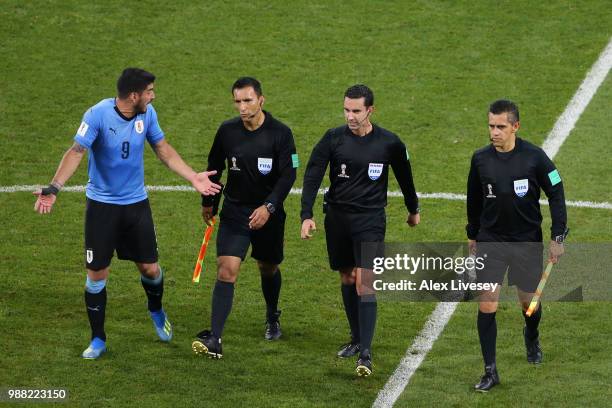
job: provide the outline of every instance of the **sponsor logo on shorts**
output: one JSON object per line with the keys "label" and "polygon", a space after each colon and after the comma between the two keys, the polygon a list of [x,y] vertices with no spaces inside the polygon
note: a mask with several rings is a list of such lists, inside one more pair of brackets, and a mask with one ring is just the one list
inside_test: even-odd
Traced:
{"label": "sponsor logo on shorts", "polygon": [[135,127],[136,132],[140,134],[143,133],[144,129],[144,124],[143,120],[137,120],[134,125]]}
{"label": "sponsor logo on shorts", "polygon": [[92,263],[93,259],[93,250],[91,249],[87,249],[86,252],[86,259],[87,263]]}
{"label": "sponsor logo on shorts", "polygon": [[379,179],[382,174],[384,166],[383,164],[377,163],[369,163],[368,174],[368,175],[370,179],[375,181],[375,180]]}
{"label": "sponsor logo on shorts", "polygon": [[270,173],[272,169],[272,167],[273,159],[269,158],[258,158],[258,169],[261,174],[266,175]]}
{"label": "sponsor logo on shorts", "polygon": [[527,194],[529,185],[528,183],[528,179],[523,179],[519,180],[514,180],[514,188],[515,194],[519,197],[523,197]]}
{"label": "sponsor logo on shorts", "polygon": [[492,184],[487,184],[487,187],[488,193],[486,197],[487,198],[496,198],[496,196],[493,192],[493,188]]}

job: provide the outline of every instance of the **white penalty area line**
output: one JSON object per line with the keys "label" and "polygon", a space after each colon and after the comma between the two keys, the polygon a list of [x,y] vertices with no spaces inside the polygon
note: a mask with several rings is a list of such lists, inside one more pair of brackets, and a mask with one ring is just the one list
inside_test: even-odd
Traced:
{"label": "white penalty area line", "polygon": [[[379,393],[372,407],[392,407],[405,389],[414,374],[454,313],[458,303],[439,303],[428,319],[422,331],[416,338],[393,374]],[[555,157],[599,87],[606,77],[612,67],[612,37],[603,52],[602,52],[562,114],[558,118],[553,128],[543,143],[543,149],[551,159]],[[597,203],[604,206],[596,208],[610,208],[610,203]],[[576,204],[585,202],[572,202]]]}
{"label": "white penalty area line", "polygon": [[[455,201],[465,201],[467,196],[463,194],[439,192],[440,193],[416,193],[420,199],[435,199]],[[599,209],[612,209],[612,203],[606,202],[576,201],[566,200],[566,206],[571,207]],[[174,192],[195,192],[195,188],[185,185],[151,185],[145,187],[149,191]],[[11,186],[0,186],[0,193],[31,192],[43,186],[37,185],[15,185]],[[61,192],[85,192],[85,186],[81,185],[69,186],[63,188]],[[388,197],[403,197],[402,191],[388,191]],[[301,188],[292,188],[290,194],[295,195],[299,195],[303,192]],[[544,205],[548,205],[548,200],[540,200],[540,204]],[[324,190],[320,190],[318,194],[323,194]]]}

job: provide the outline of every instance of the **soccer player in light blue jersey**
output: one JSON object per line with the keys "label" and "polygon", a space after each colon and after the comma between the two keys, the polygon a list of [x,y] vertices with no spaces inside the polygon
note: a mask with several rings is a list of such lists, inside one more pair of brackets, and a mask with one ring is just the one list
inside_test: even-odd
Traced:
{"label": "soccer player in light blue jersey", "polygon": [[204,195],[214,195],[220,191],[220,186],[210,181],[209,176],[215,175],[216,171],[197,173],[185,163],[180,156],[166,140],[157,120],[157,114],[151,103],[155,99],[154,86],[155,75],[139,68],[126,68],[117,81],[118,97],[101,100],[86,112],[74,138],[74,144],[64,155],[50,185],[34,192],[37,197],[34,209],[41,214],[50,213],[60,190],[77,169],[85,153],[89,152],[88,174],[89,178],[86,189],[85,242],[85,264],[87,271],[85,290],[85,302],[92,333],[90,346],[81,354],[84,359],[96,359],[106,351],[106,336],[104,328],[106,300],[106,283],[109,273],[111,260],[115,250],[119,259],[133,260],[141,274],[141,282],[148,298],[148,308],[157,334],[162,341],[169,342],[172,337],[172,327],[162,306],[163,284],[163,273],[158,263],[157,243],[151,211],[144,183],[144,167],[143,158],[145,141],[149,143],[160,160],[173,171],[190,182],[197,191]]}

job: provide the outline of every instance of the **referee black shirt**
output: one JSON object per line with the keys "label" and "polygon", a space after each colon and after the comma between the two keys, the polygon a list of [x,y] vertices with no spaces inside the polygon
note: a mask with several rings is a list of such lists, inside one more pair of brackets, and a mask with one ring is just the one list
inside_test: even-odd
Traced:
{"label": "referee black shirt", "polygon": [[[248,131],[239,116],[224,122],[218,129],[208,157],[208,171],[216,170],[217,174],[209,178],[214,182],[218,183],[224,170],[228,167],[228,175],[224,193],[225,199],[233,203],[255,208],[269,201],[277,208],[281,207],[295,180],[298,161],[293,135],[289,127],[277,120],[268,112],[264,111],[265,117],[263,124],[254,131]],[[216,196],[202,196],[202,206],[212,206]]]}
{"label": "referee black shirt", "polygon": [[504,241],[515,242],[542,242],[540,199],[540,189],[544,190],[549,202],[552,221],[551,239],[565,232],[567,219],[563,184],[555,166],[542,149],[522,139],[517,137],[514,149],[509,152],[498,152],[492,144],[478,150],[472,156],[467,188],[467,207],[468,223],[466,227],[468,239],[478,239],[479,232],[494,234]]}
{"label": "referee black shirt", "polygon": [[355,135],[346,125],[328,130],[313,150],[304,175],[301,220],[313,218],[313,206],[319,188],[329,162],[330,166],[330,187],[326,197],[328,203],[349,210],[357,211],[384,208],[387,203],[388,171],[391,166],[404,196],[405,204],[411,214],[418,213],[418,200],[415,189],[407,149],[403,142],[393,133],[373,124],[371,132],[364,136]]}

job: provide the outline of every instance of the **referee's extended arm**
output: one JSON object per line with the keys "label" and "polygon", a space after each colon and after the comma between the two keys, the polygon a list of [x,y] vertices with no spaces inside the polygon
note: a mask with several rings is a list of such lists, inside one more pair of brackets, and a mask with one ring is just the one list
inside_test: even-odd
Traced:
{"label": "referee's extended arm", "polygon": [[[222,190],[224,185],[220,182],[225,166],[225,158],[221,142],[220,130],[218,130],[216,134],[208,156],[208,160],[207,171],[216,171],[215,175],[211,176],[211,181],[220,185]],[[221,194],[217,194],[213,196],[207,195],[202,195],[202,215],[204,222],[208,225],[210,225],[210,221],[216,214],[216,209],[218,208],[221,198]]]}
{"label": "referee's extended arm", "polygon": [[301,213],[302,226],[301,235],[302,239],[307,239],[311,237],[310,231],[316,230],[316,225],[313,219],[313,208],[319,188],[326,171],[330,158],[331,137],[328,131],[315,147],[312,152],[305,171],[301,203],[302,208]]}
{"label": "referee's extended arm", "polygon": [[418,225],[420,221],[418,198],[414,184],[411,168],[406,147],[402,141],[398,139],[398,143],[393,148],[390,163],[403,195],[405,204],[409,212],[407,223],[412,227]]}
{"label": "referee's extended arm", "polygon": [[[543,152],[536,168],[538,182],[548,199],[551,218],[552,222],[551,229],[551,238],[549,248],[549,261],[555,263],[564,253],[563,240],[567,231],[567,216],[563,184],[556,168],[551,160]],[[557,242],[557,237],[563,237],[560,242]]]}
{"label": "referee's extended arm", "polygon": [[292,155],[296,154],[296,150],[293,136],[290,130],[287,133],[283,134],[282,139],[279,144],[280,148],[278,154],[279,177],[274,186],[273,190],[266,199],[266,202],[272,203],[275,207],[279,207],[284,201],[288,195],[296,179],[296,165],[294,168]]}
{"label": "referee's extended arm", "polygon": [[483,207],[483,197],[480,184],[480,180],[477,167],[475,164],[475,156],[473,156],[471,162],[467,185],[467,211],[468,223],[466,226],[466,230],[470,248],[470,253],[475,254],[476,250],[475,243],[476,237],[480,228],[480,218]]}

